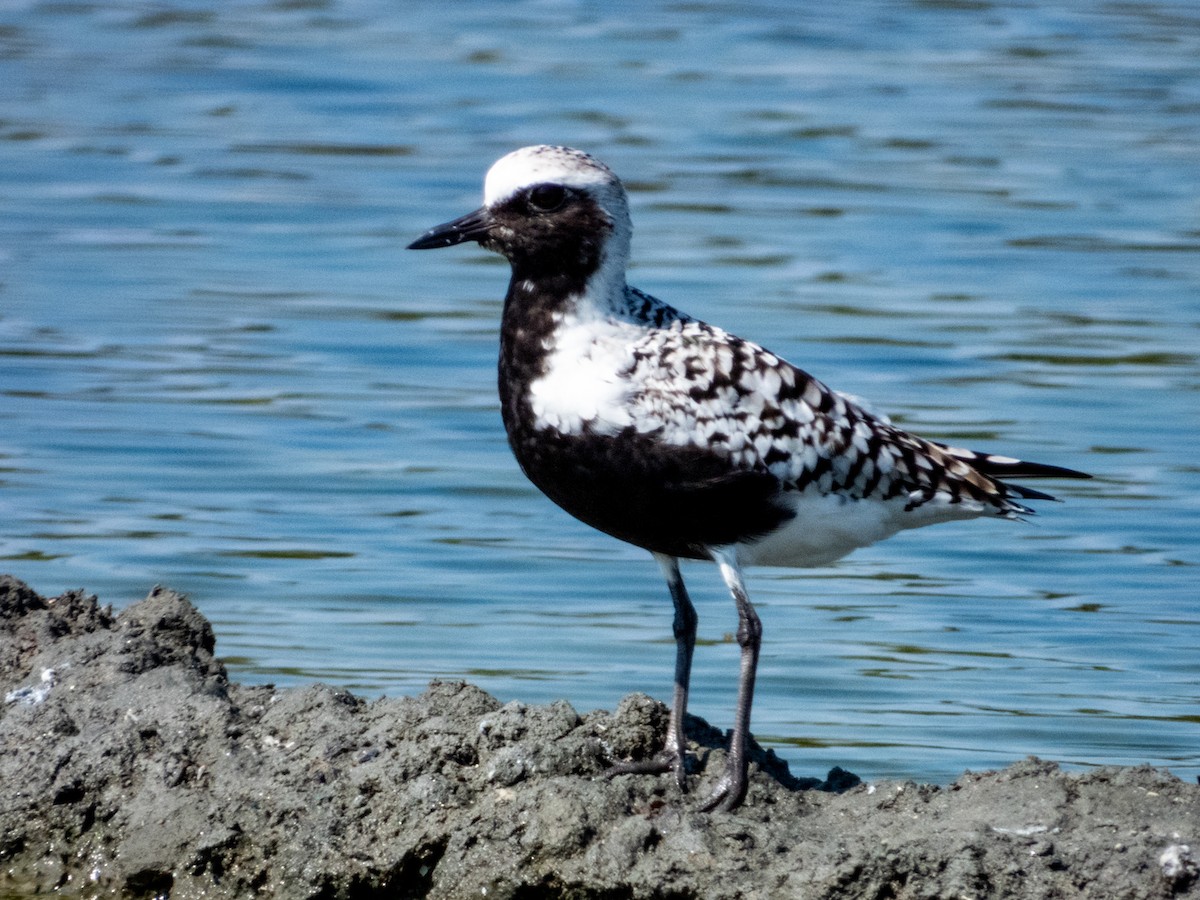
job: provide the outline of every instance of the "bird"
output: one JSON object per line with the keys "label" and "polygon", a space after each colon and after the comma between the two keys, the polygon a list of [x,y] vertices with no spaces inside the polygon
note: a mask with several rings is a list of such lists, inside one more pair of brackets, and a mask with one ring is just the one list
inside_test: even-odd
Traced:
{"label": "bird", "polygon": [[723,770],[701,810],[735,810],[747,796],[751,707],[763,628],[745,586],[743,566],[821,567],[907,528],[984,517],[1020,520],[1034,512],[1024,501],[1056,498],[1006,479],[1092,477],[1071,469],[953,447],[911,434],[759,345],[689,315],[626,283],[633,231],[626,189],[613,170],[586,152],[563,146],[536,144],[503,155],[485,174],[482,207],[422,233],[408,249],[436,249],[472,242],[506,257],[512,270],[499,325],[498,387],[502,419],[513,454],[527,478],[559,507],[591,527],[650,552],[662,570],[674,608],[674,687],[663,749],[649,759],[615,764],[610,772],[672,774],[682,792],[689,789],[684,726],[698,619],[681,574],[681,559],[715,562],[737,610],[740,665],[735,713]]}

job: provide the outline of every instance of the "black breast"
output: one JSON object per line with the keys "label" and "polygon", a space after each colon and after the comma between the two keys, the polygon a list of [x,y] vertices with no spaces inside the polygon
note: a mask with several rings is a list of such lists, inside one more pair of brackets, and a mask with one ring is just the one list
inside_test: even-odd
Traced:
{"label": "black breast", "polygon": [[536,281],[514,278],[507,297],[501,331],[499,385],[502,413],[511,448],[524,473],[537,487],[564,510],[592,527],[648,550],[686,558],[708,558],[707,547],[725,545],[763,535],[791,516],[776,501],[781,485],[768,471],[736,469],[725,456],[703,448],[668,445],[631,428],[609,435],[588,430],[566,433],[537,425],[528,401],[528,386],[544,372],[556,310],[550,299],[563,294],[539,291]]}
{"label": "black breast", "polygon": [[613,435],[568,434],[528,428],[529,417],[506,417],[509,439],[517,460],[530,480],[560,507],[587,524],[620,539],[652,551],[679,557],[708,559],[706,548],[740,542],[768,533],[791,515],[776,502],[780,484],[769,472],[736,470],[724,459],[703,449],[666,446],[630,429]]}

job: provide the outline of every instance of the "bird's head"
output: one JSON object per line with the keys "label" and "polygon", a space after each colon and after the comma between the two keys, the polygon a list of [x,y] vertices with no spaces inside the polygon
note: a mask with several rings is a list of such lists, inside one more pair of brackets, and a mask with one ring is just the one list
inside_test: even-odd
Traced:
{"label": "bird's head", "polygon": [[632,231],[625,188],[611,169],[584,152],[561,146],[536,145],[519,149],[501,158],[486,173],[483,207],[431,229],[409,245],[409,249],[434,249],[472,241],[509,259],[516,273],[527,277],[540,271],[575,275],[586,280],[600,268],[618,270],[622,279]]}

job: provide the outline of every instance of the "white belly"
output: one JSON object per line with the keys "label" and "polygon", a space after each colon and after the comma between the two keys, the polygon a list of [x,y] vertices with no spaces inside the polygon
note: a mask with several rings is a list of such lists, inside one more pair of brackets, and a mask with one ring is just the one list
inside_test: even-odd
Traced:
{"label": "white belly", "polygon": [[738,559],[742,564],[795,567],[810,567],[827,565],[858,549],[887,538],[902,530],[948,521],[975,518],[987,513],[981,505],[968,503],[952,504],[932,501],[910,512],[904,510],[908,498],[902,496],[886,500],[856,500],[837,495],[821,495],[807,491],[787,496],[796,515],[777,530],[759,540],[738,545]]}

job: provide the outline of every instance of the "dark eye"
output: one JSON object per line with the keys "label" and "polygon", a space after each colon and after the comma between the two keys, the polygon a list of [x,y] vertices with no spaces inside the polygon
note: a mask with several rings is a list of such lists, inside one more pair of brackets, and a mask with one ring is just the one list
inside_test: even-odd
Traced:
{"label": "dark eye", "polygon": [[530,206],[535,210],[542,212],[548,212],[558,209],[566,200],[566,189],[560,185],[550,184],[542,184],[534,187],[530,190],[528,198]]}

